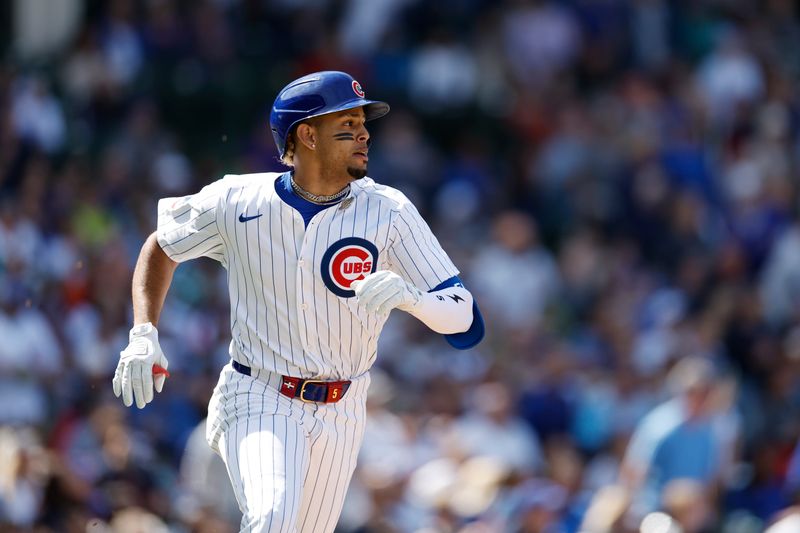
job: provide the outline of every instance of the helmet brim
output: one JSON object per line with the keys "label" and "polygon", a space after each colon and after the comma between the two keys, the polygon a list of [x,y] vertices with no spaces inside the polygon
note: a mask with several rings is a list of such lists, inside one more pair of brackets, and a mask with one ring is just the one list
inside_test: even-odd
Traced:
{"label": "helmet brim", "polygon": [[385,116],[390,110],[390,106],[386,102],[369,100],[359,98],[344,102],[337,106],[327,109],[323,112],[309,115],[291,125],[290,130],[299,123],[314,117],[322,116],[350,109],[363,107],[366,121],[373,120]]}

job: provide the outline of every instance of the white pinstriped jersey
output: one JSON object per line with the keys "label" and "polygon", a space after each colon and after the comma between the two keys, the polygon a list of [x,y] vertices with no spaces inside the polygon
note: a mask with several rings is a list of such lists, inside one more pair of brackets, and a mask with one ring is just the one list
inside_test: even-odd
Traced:
{"label": "white pinstriped jersey", "polygon": [[279,173],[228,175],[193,195],[159,200],[157,240],[169,257],[178,263],[205,255],[222,263],[228,272],[232,336],[230,352],[233,359],[248,366],[302,378],[351,379],[366,372],[375,361],[378,337],[386,319],[366,314],[357,304],[348,284],[373,270],[392,270],[426,292],[459,273],[411,202],[402,192],[365,178],[352,182],[349,198],[316,214],[306,227],[301,215],[275,191]]}

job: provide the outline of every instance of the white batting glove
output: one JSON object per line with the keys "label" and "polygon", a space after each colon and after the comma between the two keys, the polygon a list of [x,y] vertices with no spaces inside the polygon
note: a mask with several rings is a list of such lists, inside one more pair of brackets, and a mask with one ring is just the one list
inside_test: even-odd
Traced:
{"label": "white batting glove", "polygon": [[157,329],[149,322],[135,326],[130,330],[128,346],[120,354],[120,359],[112,382],[114,394],[118,397],[122,396],[123,403],[128,407],[132,405],[134,397],[138,408],[142,409],[145,405],[153,400],[153,388],[161,393],[167,374],[168,362],[159,345]]}
{"label": "white batting glove", "polygon": [[418,288],[410,284],[397,274],[393,272],[384,270],[375,272],[367,276],[362,280],[354,281],[351,286],[360,305],[364,307],[367,312],[381,315],[388,314],[392,309],[397,308],[410,313],[422,300],[423,294]]}

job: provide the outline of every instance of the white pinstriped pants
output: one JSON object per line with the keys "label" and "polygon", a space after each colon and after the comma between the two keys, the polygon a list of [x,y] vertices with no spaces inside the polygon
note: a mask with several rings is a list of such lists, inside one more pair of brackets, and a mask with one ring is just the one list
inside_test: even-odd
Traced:
{"label": "white pinstriped pants", "polygon": [[278,392],[279,376],[255,369],[253,377],[240,374],[228,364],[223,369],[210,403],[206,437],[213,449],[223,458],[242,514],[241,532],[278,533],[325,533],[334,531],[362,442],[366,418],[365,403],[369,379],[368,373],[354,380],[343,400],[333,404],[306,403],[298,399],[291,399]]}

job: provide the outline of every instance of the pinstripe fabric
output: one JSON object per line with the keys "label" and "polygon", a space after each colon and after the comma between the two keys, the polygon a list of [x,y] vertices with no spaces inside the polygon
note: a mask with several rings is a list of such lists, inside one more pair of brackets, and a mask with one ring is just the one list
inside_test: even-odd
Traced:
{"label": "pinstripe fabric", "polygon": [[345,399],[335,404],[316,404],[300,402],[281,395],[271,380],[275,374],[265,372],[258,376],[246,376],[235,371],[229,364],[223,370],[209,406],[209,413],[206,436],[211,446],[224,459],[242,514],[241,531],[317,533],[333,532],[342,507],[348,484],[355,468],[358,451],[362,442],[366,418],[365,401],[370,375],[365,374],[353,381]]}
{"label": "pinstripe fabric", "polygon": [[[204,256],[219,260],[227,270],[231,313],[231,358],[252,368],[252,376],[241,375],[229,365],[223,369],[209,406],[207,436],[210,446],[223,457],[243,515],[241,531],[318,533],[334,531],[364,431],[368,371],[377,356],[377,341],[386,318],[366,315],[354,299],[337,295],[325,285],[322,259],[334,243],[351,237],[366,240],[378,251],[377,269],[391,269],[425,291],[459,273],[419,214],[404,194],[366,178],[352,183],[349,203],[321,210],[308,222],[276,192],[277,173],[226,176],[190,196],[160,200],[157,239],[169,257],[178,262]],[[336,404],[309,404],[279,394],[280,374],[303,378],[354,380],[344,399]]]}

